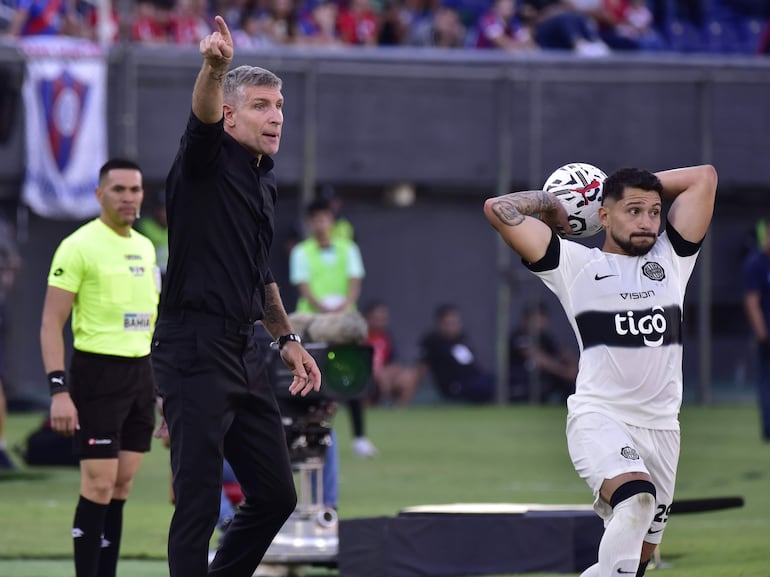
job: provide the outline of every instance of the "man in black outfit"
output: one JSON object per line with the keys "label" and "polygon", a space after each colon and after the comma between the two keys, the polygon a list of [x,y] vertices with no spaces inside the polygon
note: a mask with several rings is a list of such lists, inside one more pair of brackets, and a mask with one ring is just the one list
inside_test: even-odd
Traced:
{"label": "man in black outfit", "polygon": [[416,368],[416,382],[420,382],[429,371],[439,392],[444,399],[461,402],[484,403],[494,401],[495,383],[494,376],[483,369],[476,358],[474,353],[463,330],[462,318],[459,310],[454,304],[443,304],[438,306],[434,312],[434,329],[422,338],[420,343],[419,361]]}
{"label": "man in black outfit", "polygon": [[[268,378],[268,344],[260,344],[259,333],[266,331],[261,343],[273,338],[282,358],[294,376],[289,392],[303,396],[320,387],[320,371],[293,332],[269,267],[277,190],[271,155],[278,151],[283,121],[281,79],[263,68],[243,66],[227,72],[233,56],[232,38],[223,18],[216,16],[218,30],[200,41],[203,63],[193,91],[191,116],[166,183],[169,233],[169,260],[159,319],[153,341],[152,360],[170,439],[175,509],[169,532],[168,552],[171,577],[251,577],[277,532],[296,506],[296,496],[282,422]],[[212,563],[208,568],[208,545],[218,517],[224,455],[241,483],[245,501],[234,518]]]}

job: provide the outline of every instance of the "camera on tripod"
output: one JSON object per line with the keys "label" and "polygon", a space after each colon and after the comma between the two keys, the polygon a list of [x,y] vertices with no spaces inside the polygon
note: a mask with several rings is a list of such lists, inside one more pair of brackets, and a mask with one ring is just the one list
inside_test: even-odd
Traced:
{"label": "camera on tripod", "polygon": [[304,346],[318,364],[322,380],[320,392],[313,391],[304,397],[291,395],[288,390],[294,376],[284,364],[277,349],[272,356],[269,365],[271,380],[281,414],[292,467],[297,476],[298,486],[298,502],[295,510],[276,536],[263,558],[264,563],[335,565],[338,549],[337,510],[323,505],[322,471],[327,451],[332,442],[332,420],[338,402],[361,398],[368,394],[371,381],[373,350],[371,346],[362,344],[330,344],[322,342],[310,342]]}
{"label": "camera on tripod", "polygon": [[305,344],[305,348],[317,362],[322,378],[321,391],[312,391],[305,397],[291,395],[288,390],[293,378],[291,371],[285,366],[278,351],[274,351],[270,364],[271,381],[283,420],[290,457],[294,466],[312,459],[323,459],[331,440],[332,421],[338,402],[366,397],[370,391],[373,350],[371,345],[311,343]]}

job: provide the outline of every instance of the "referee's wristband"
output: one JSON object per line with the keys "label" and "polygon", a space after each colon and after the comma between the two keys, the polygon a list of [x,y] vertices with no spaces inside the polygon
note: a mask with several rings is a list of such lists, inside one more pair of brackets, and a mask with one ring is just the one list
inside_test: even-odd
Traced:
{"label": "referee's wristband", "polygon": [[66,381],[66,377],[65,372],[61,370],[52,371],[47,374],[47,379],[48,379],[50,395],[52,396],[56,394],[69,391]]}

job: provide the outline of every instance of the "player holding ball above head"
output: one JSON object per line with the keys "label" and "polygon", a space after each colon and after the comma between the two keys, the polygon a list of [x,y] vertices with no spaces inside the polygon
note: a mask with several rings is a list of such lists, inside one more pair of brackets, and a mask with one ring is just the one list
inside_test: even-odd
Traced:
{"label": "player holding ball above head", "polygon": [[[590,485],[595,497],[595,510],[605,521],[605,531],[599,547],[598,563],[586,569],[580,577],[642,576],[656,546],[661,542],[673,496],[680,444],[678,415],[682,398],[682,312],[685,290],[713,214],[718,175],[712,166],[704,165],[652,173],[635,167],[618,170],[604,180],[598,216],[606,235],[602,248],[591,248],[563,237],[563,231],[571,230],[568,211],[553,191],[522,191],[488,199],[484,207],[485,216],[509,246],[521,256],[524,263],[558,297],[575,332],[581,352],[575,393],[569,397],[566,433],[571,460],[578,474]],[[666,222],[662,223],[662,208],[665,201],[671,201]]]}

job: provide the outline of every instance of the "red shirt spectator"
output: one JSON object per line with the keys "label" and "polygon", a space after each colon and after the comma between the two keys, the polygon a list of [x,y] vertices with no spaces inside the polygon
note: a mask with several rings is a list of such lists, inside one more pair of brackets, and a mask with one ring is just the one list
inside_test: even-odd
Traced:
{"label": "red shirt spectator", "polygon": [[377,44],[379,28],[379,22],[377,16],[370,6],[369,0],[350,0],[350,5],[340,13],[337,24],[342,41],[347,44],[356,45],[366,45],[373,46]]}
{"label": "red shirt spectator", "polygon": [[168,21],[164,22],[161,18],[162,14],[161,10],[152,2],[148,0],[142,0],[137,5],[137,14],[131,29],[131,37],[133,41],[148,44],[163,44],[168,43],[170,39]]}

